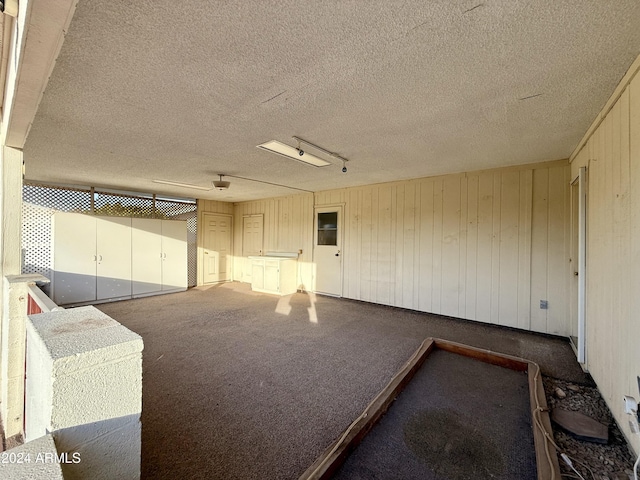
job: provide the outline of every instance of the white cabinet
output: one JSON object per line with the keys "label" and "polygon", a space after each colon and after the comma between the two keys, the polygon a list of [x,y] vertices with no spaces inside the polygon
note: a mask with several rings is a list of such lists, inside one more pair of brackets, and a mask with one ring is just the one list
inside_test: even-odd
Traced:
{"label": "white cabinet", "polygon": [[143,296],[156,293],[183,290],[187,289],[187,230],[185,221],[161,220],[155,219],[133,218],[132,223],[132,255],[133,259],[132,268],[132,296]]}
{"label": "white cabinet", "polygon": [[75,305],[107,300],[121,299],[187,289],[187,232],[186,221],[113,217],[100,217],[75,213],[58,212],[53,215],[53,236],[52,245],[53,271],[51,286],[52,298],[57,305]]}
{"label": "white cabinet", "polygon": [[58,212],[53,216],[53,255],[52,296],[55,303],[61,305],[85,303],[107,299],[131,296],[131,219],[118,217],[99,217],[74,213]]}
{"label": "white cabinet", "polygon": [[297,260],[292,258],[287,258],[264,256],[250,256],[252,271],[252,290],[259,292],[286,295],[297,292]]}

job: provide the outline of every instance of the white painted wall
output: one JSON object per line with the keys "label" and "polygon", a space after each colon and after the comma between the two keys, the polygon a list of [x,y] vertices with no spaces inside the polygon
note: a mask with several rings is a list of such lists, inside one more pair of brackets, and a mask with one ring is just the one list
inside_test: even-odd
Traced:
{"label": "white painted wall", "polygon": [[640,68],[640,56],[620,84],[572,157],[571,169],[574,177],[582,166],[587,167],[587,292],[586,321],[586,364],[618,423],[636,451],[640,453],[640,437],[631,435],[622,400],[623,395],[640,397],[636,378],[640,373],[640,242],[640,75],[636,75]]}
{"label": "white painted wall", "polygon": [[242,233],[243,225],[242,216],[247,215],[262,214],[264,218],[264,224],[263,233],[264,237],[263,252],[296,252],[303,250],[298,259],[298,289],[311,290],[312,274],[313,223],[314,217],[313,194],[298,194],[282,197],[271,198],[257,201],[237,203],[234,208],[234,280],[242,281],[241,274],[245,260],[241,255],[242,251]]}
{"label": "white painted wall", "polygon": [[[530,330],[563,335],[568,334],[568,270],[569,168],[566,160],[542,164],[411,180],[317,193],[315,199],[317,205],[345,203],[344,259],[344,297]],[[549,310],[540,310],[540,300],[548,300]]]}
{"label": "white painted wall", "polygon": [[[312,284],[313,206],[344,204],[344,297],[559,335],[569,335],[569,165],[566,160],[532,165],[419,179],[239,203],[234,206],[234,246],[236,271],[240,271],[242,260],[242,215],[264,214],[264,251],[304,251],[299,260],[299,286],[305,288]],[[540,300],[548,300],[548,310],[540,309]]]}

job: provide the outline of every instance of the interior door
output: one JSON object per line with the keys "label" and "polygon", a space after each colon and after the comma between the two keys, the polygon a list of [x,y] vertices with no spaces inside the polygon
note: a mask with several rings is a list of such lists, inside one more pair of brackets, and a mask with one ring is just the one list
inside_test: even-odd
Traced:
{"label": "interior door", "polygon": [[342,206],[330,206],[315,208],[314,249],[315,292],[335,296],[342,296],[342,258],[343,254],[342,247]]}
{"label": "interior door", "polygon": [[231,217],[223,215],[205,214],[204,217],[203,252],[203,283],[210,283],[231,280],[231,266],[229,261],[231,254]]}
{"label": "interior door", "polygon": [[132,267],[131,246],[131,218],[114,217],[97,218],[97,247],[96,251],[97,257],[97,300],[128,296],[132,295],[131,284],[131,271]]}
{"label": "interior door", "polygon": [[571,187],[572,208],[571,223],[572,230],[571,247],[571,264],[573,276],[571,291],[571,341],[576,351],[578,361],[586,364],[586,239],[587,201],[586,191],[587,187],[587,175],[585,167],[580,167],[578,175]]}
{"label": "interior door", "polygon": [[242,282],[252,283],[252,262],[246,257],[253,256],[261,256],[263,253],[263,215],[253,215],[243,216],[243,236],[242,241],[243,249],[242,253],[243,259],[242,278]]}

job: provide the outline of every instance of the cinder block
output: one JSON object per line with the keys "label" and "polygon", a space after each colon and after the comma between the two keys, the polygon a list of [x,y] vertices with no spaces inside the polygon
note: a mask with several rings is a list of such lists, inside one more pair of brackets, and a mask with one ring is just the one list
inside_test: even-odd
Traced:
{"label": "cinder block", "polygon": [[93,307],[82,307],[73,309],[50,312],[30,317],[27,359],[28,370],[27,385],[27,439],[44,429],[53,433],[59,451],[79,455],[82,461],[63,465],[65,478],[132,478],[139,478],[141,435],[140,415],[142,408],[142,355],[143,343],[141,337]]}
{"label": "cinder block", "polygon": [[0,477],[4,480],[63,480],[63,474],[55,444],[51,435],[46,435],[2,453],[4,457],[2,462],[0,462]]}

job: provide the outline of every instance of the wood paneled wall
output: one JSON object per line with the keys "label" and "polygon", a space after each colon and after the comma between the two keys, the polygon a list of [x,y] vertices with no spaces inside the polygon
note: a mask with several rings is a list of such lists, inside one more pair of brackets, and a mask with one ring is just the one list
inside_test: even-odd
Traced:
{"label": "wood paneled wall", "polygon": [[586,144],[572,159],[572,174],[576,175],[580,166],[587,166],[587,231],[586,354],[587,366],[620,426],[636,449],[640,452],[640,442],[637,436],[631,435],[622,400],[623,395],[634,395],[637,399],[639,392],[636,378],[640,373],[640,294],[640,190],[640,75],[635,75],[640,67],[638,59],[613,98],[598,119],[598,124],[590,130]]}
{"label": "wood paneled wall", "polygon": [[238,203],[234,208],[234,280],[241,280],[241,273],[243,268],[249,268],[247,262],[242,256],[242,242],[243,216],[248,215],[262,214],[264,219],[264,235],[263,252],[297,252],[302,249],[299,261],[298,285],[300,289],[311,290],[313,231],[314,212],[313,208],[313,194],[298,194],[289,196],[272,198],[262,200]]}
{"label": "wood paneled wall", "polygon": [[[569,165],[566,160],[533,165],[450,175],[238,203],[234,205],[207,201],[200,202],[201,211],[228,213],[232,207],[234,218],[234,280],[242,280],[242,269],[250,267],[242,255],[242,216],[262,214],[264,218],[264,251],[296,252],[300,250],[298,281],[300,288],[312,289],[314,206],[344,205],[343,297],[559,335],[569,335]],[[540,300],[548,301],[548,309],[540,309]]]}
{"label": "wood paneled wall", "polygon": [[[568,335],[569,165],[566,161],[413,180],[316,193],[315,205],[345,204],[343,259],[345,263],[343,296],[350,298],[554,334]],[[548,301],[548,309],[540,309],[540,300]]]}

